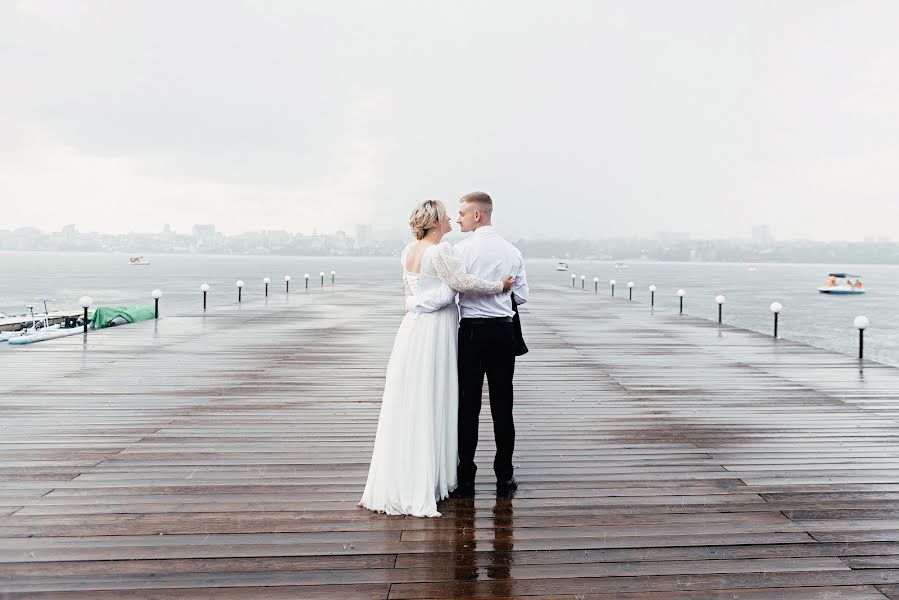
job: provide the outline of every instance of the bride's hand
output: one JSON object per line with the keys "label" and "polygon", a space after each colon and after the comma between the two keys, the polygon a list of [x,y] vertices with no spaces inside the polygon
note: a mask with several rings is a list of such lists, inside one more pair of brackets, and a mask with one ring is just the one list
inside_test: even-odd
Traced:
{"label": "bride's hand", "polygon": [[512,276],[508,276],[502,280],[503,286],[503,291],[505,292],[510,290],[514,282],[514,277]]}

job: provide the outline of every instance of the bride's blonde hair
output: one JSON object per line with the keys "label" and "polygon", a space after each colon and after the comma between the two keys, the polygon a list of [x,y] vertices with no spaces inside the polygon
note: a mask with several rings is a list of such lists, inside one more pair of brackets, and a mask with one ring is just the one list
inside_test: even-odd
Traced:
{"label": "bride's blonde hair", "polygon": [[437,200],[427,200],[417,205],[413,210],[410,217],[409,222],[410,227],[416,239],[419,240],[423,239],[429,230],[437,225],[446,214],[446,211],[443,203]]}

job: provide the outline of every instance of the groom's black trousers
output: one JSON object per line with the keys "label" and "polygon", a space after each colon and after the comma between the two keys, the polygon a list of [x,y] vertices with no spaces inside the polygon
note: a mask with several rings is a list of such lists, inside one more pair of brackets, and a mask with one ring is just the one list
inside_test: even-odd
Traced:
{"label": "groom's black trousers", "polygon": [[494,471],[499,482],[511,479],[513,473],[512,458],[514,449],[515,433],[513,418],[513,379],[515,363],[515,335],[511,318],[484,319],[464,319],[460,321],[458,356],[459,398],[459,415],[458,424],[459,456],[458,479],[460,485],[473,484],[477,467],[473,461],[478,441],[479,418],[482,402],[482,391],[485,374],[488,381],[490,404],[497,450],[494,462]]}

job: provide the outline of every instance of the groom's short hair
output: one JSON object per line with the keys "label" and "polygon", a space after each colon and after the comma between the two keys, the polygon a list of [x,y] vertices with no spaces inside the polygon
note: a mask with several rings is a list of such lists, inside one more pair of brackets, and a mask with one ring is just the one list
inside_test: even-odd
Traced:
{"label": "groom's short hair", "polygon": [[488,218],[492,215],[493,205],[492,199],[487,193],[476,191],[477,192],[472,192],[465,195],[459,201],[474,204],[480,212],[484,213]]}

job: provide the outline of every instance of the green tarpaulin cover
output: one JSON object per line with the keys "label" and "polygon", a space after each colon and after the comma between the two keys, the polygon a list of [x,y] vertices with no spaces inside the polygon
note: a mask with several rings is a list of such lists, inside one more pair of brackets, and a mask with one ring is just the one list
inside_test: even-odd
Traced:
{"label": "green tarpaulin cover", "polygon": [[100,306],[95,308],[91,317],[92,327],[94,329],[105,328],[116,317],[121,317],[130,323],[146,320],[150,320],[155,318],[155,311],[154,306],[144,305],[121,307]]}

